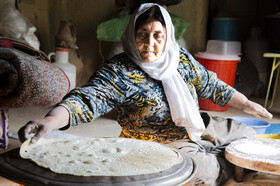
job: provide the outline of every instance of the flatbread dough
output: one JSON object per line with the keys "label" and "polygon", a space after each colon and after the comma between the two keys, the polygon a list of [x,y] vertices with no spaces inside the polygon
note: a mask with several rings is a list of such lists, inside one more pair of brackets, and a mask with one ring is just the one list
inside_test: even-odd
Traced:
{"label": "flatbread dough", "polygon": [[280,155],[280,151],[273,147],[272,146],[268,146],[264,144],[246,143],[242,144],[239,144],[235,146],[234,145],[234,149],[240,152],[248,154],[263,155],[267,156],[272,155],[272,156],[276,155]]}
{"label": "flatbread dough", "polygon": [[154,142],[140,140],[121,138],[92,138],[82,137],[80,138],[67,140],[45,139],[40,139],[37,143],[33,144],[28,140],[21,145],[20,152],[21,158],[30,159],[40,166],[47,168],[57,173],[77,175],[78,176],[127,176],[147,174],[156,173],[167,169],[183,161],[182,156],[177,151],[170,147]]}

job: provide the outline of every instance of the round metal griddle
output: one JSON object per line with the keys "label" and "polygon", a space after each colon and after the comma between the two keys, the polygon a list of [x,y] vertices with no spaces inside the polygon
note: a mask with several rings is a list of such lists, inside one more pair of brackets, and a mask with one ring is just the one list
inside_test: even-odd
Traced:
{"label": "round metal griddle", "polygon": [[7,152],[0,155],[0,175],[6,178],[14,181],[20,184],[29,185],[44,185],[67,186],[79,185],[83,186],[90,185],[95,185],[99,186],[104,185],[148,185],[182,185],[190,181],[197,171],[197,167],[194,161],[189,157],[179,152],[183,156],[183,160],[180,164],[175,165],[168,169],[157,173],[140,175],[132,176],[77,176],[65,174],[61,174],[55,173],[48,169],[39,166],[33,162],[25,159],[21,158],[19,154],[19,148]]}

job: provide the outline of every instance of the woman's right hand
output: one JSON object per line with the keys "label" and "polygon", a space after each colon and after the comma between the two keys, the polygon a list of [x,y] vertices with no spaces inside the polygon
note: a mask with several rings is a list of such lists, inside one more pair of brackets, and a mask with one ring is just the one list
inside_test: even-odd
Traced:
{"label": "woman's right hand", "polygon": [[41,138],[53,130],[54,128],[51,122],[49,122],[47,117],[42,119],[29,121],[25,126],[21,127],[18,133],[19,138],[22,143],[29,138],[30,138],[31,134],[35,134],[34,135],[31,139],[31,143],[35,143]]}
{"label": "woman's right hand", "polygon": [[19,129],[18,134],[19,138],[22,143],[29,138],[30,138],[31,133],[35,135],[31,138],[31,143],[35,143],[41,138],[52,131],[56,129],[59,129],[69,124],[69,113],[64,107],[60,106],[57,107],[56,107],[47,114],[45,118],[30,121],[25,125]]}

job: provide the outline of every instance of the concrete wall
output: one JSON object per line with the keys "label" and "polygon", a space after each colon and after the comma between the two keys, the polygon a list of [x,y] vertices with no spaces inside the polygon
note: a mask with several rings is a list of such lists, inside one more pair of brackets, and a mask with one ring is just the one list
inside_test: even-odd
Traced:
{"label": "concrete wall", "polygon": [[[103,59],[102,56],[106,56],[112,47],[112,43],[98,41],[96,37],[96,30],[98,25],[102,22],[110,19],[115,15],[117,8],[115,4],[115,0],[24,0],[19,3],[19,9],[34,25],[37,29],[36,35],[37,35],[41,43],[41,50],[47,53],[54,51],[55,42],[54,37],[58,30],[60,24],[60,20],[71,20],[76,27],[77,33],[77,44],[80,49],[77,50],[82,59],[84,66],[84,70],[82,80],[76,84],[79,86],[87,82],[90,77],[102,64]],[[185,32],[184,36],[187,46],[191,53],[194,53],[205,49],[208,6],[208,0],[184,0],[178,5],[169,6],[168,10],[172,13],[181,17],[190,23],[189,29]],[[102,50],[102,55],[100,53]]]}
{"label": "concrete wall", "polygon": [[171,13],[183,18],[184,19],[191,24],[190,25],[190,26],[186,31],[183,37],[185,40],[187,45],[187,49],[193,54],[200,51],[205,51],[207,33],[208,11],[208,7],[209,1],[207,0],[181,0],[183,1],[179,4],[168,7],[168,11]]}
{"label": "concrete wall", "polygon": [[[122,2],[127,1],[134,2],[134,0],[21,0],[18,6],[20,12],[28,18],[37,29],[36,33],[41,43],[41,50],[47,53],[54,51],[55,47],[55,41],[54,37],[58,30],[61,20],[71,20],[75,26],[77,31],[77,45],[80,49],[76,50],[81,57],[84,67],[82,78],[76,85],[80,86],[87,82],[90,77],[102,64],[104,59],[109,53],[112,47],[112,43],[97,40],[96,34],[96,30],[99,24],[114,17],[117,11],[116,1]],[[217,13],[223,9],[223,6],[226,2],[228,10],[238,21],[238,28],[239,40],[242,42],[249,37],[251,27],[255,26],[259,26],[264,30],[264,17],[280,10],[280,5],[276,6],[276,0],[217,0],[183,0],[180,4],[167,7],[169,12],[181,17],[190,23],[190,26],[185,33],[183,37],[186,42],[187,48],[192,54],[205,50],[207,39],[209,39],[209,33],[211,20]]]}
{"label": "concrete wall", "polygon": [[111,18],[115,10],[114,4],[114,0],[74,0],[68,1],[46,0],[26,0],[19,4],[19,10],[27,17],[28,17],[37,29],[37,35],[41,43],[41,50],[47,53],[55,50],[55,35],[58,31],[61,20],[71,20],[75,26],[77,31],[76,38],[77,36],[77,45],[79,48],[77,51],[81,58],[84,65],[82,80],[76,84],[79,86],[84,84],[102,63],[102,59],[99,53],[99,42],[96,37],[96,30],[98,25],[103,21],[105,21]]}

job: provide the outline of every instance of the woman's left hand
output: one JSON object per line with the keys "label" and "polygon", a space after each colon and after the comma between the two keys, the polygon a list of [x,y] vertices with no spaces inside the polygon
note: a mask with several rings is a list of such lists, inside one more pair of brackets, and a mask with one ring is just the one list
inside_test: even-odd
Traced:
{"label": "woman's left hand", "polygon": [[254,115],[255,117],[260,119],[263,115],[263,117],[268,117],[266,118],[272,119],[272,117],[273,117],[271,113],[270,113],[263,107],[259,104],[251,101],[249,100],[244,104],[244,108],[242,110],[246,113]]}
{"label": "woman's left hand", "polygon": [[246,113],[254,115],[257,118],[266,117],[270,119],[273,117],[271,113],[270,113],[263,107],[259,104],[251,101],[247,99],[247,97],[241,93],[237,91],[236,91],[231,99],[228,103],[231,106],[241,110],[245,112]]}

